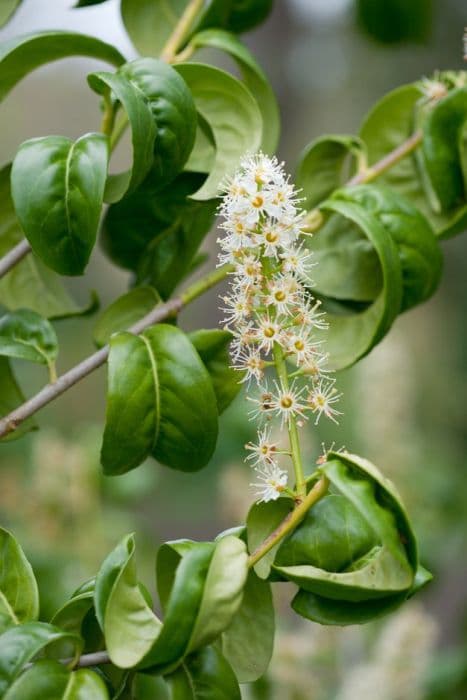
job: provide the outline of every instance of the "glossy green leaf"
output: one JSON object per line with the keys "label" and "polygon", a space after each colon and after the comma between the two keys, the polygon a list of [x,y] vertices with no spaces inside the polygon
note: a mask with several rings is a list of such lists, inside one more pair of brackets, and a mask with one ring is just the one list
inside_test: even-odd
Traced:
{"label": "glossy green leaf", "polygon": [[316,595],[304,590],[299,590],[292,602],[292,607],[296,613],[305,618],[323,625],[331,625],[344,626],[356,624],[364,624],[392,612],[402,605],[405,601],[421,589],[432,579],[432,575],[419,565],[412,588],[404,593],[379,599],[348,603],[347,601],[335,600]]}
{"label": "glossy green leaf", "polygon": [[108,163],[108,145],[106,137],[100,134],[88,134],[73,142],[66,137],[56,136],[32,139],[22,144],[14,160],[11,173],[12,198],[19,221],[35,253],[50,267],[61,274],[76,275],[83,273],[95,243],[101,210]]}
{"label": "glossy green leaf", "polygon": [[161,624],[147,603],[139,587],[136,573],[134,536],[127,536],[105,560],[96,578],[95,591],[95,607],[98,620],[105,637],[107,650],[113,663],[122,668],[130,668],[136,665],[148,652],[159,635],[161,628]]}
{"label": "glossy green leaf", "polygon": [[78,0],[78,1],[74,6],[74,8],[78,8],[87,7],[92,5],[103,4],[101,3],[108,1],[106,0]]}
{"label": "glossy green leaf", "polygon": [[[63,287],[59,277],[49,269],[33,254],[29,254],[0,280],[0,304],[10,310],[15,310],[26,307],[48,318],[60,318],[87,313],[86,309],[80,309]],[[8,165],[0,170],[0,197],[2,204],[0,212],[0,257],[25,237],[15,214],[10,192],[10,166]]]}
{"label": "glossy green leaf", "polygon": [[165,678],[170,688],[170,700],[196,700],[200,699],[207,700],[241,700],[240,688],[234,673],[228,662],[215,647],[207,647],[188,657],[175,672]]}
{"label": "glossy green leaf", "polygon": [[[401,312],[412,307],[431,297],[439,282],[442,264],[441,250],[434,234],[426,219],[406,200],[385,187],[370,185],[361,185],[347,188],[335,196],[356,203],[366,212],[375,217],[396,244],[399,256],[402,276],[402,293]],[[357,301],[373,301],[381,290],[381,268],[376,251],[357,224],[351,220],[333,216],[306,244],[315,254],[316,266],[313,277],[318,291],[332,298]]]}
{"label": "glossy green leaf", "polygon": [[73,56],[86,56],[107,62],[117,67],[126,61],[115,47],[96,38],[73,32],[59,31],[44,31],[46,32],[33,33],[16,37],[0,44],[0,101],[4,98],[8,93],[22,78],[35,69],[47,63],[63,58]]}
{"label": "glossy green leaf", "polygon": [[137,272],[137,283],[152,284],[164,297],[168,297],[184,276],[191,272],[193,260],[203,239],[212,226],[218,201],[195,202],[189,196],[198,189],[204,180],[204,176],[196,173],[183,173],[168,186],[160,189],[151,173],[136,191],[110,207],[104,220],[102,244],[107,254],[117,264]]}
{"label": "glossy green leaf", "polygon": [[112,661],[121,668],[153,668],[165,673],[176,667],[186,655],[215,639],[230,623],[240,604],[247,573],[247,557],[245,544],[235,537],[227,537],[216,543],[199,543],[184,541],[169,543],[161,548],[158,555],[158,586],[165,613],[163,625],[155,616],[141,592],[137,579],[134,556],[134,538],[130,536],[124,539],[103,563],[96,580],[95,603],[98,620],[105,635],[107,648]]}
{"label": "glossy green leaf", "polygon": [[164,46],[175,27],[189,0],[172,0],[169,5],[165,0],[121,0],[121,13],[124,25],[133,44],[140,53],[145,56],[159,56]]}
{"label": "glossy green leaf", "polygon": [[254,153],[258,151],[262,143],[263,122],[260,110],[256,101],[248,89],[238,80],[226,72],[205,64],[189,63],[177,64],[176,69],[187,83],[192,92],[197,110],[210,126],[216,146],[216,156],[212,170],[201,188],[192,197],[198,200],[206,200],[217,196],[223,179],[232,174],[238,166],[241,157],[247,152]]}
{"label": "glossy green leaf", "polygon": [[39,612],[39,597],[37,583],[32,569],[21,547],[11,533],[0,527],[0,634],[12,626],[37,619]]}
{"label": "glossy green leaf", "polygon": [[58,353],[58,342],[56,334],[50,322],[35,312],[27,309],[23,309],[0,316],[0,355],[23,359],[33,362],[53,366]]}
{"label": "glossy green leaf", "polygon": [[160,297],[156,290],[152,287],[146,286],[141,286],[133,289],[115,300],[102,314],[98,319],[95,325],[93,335],[95,344],[100,347],[108,343],[112,334],[126,330],[148,313],[161,301]]}
{"label": "glossy green leaf", "polygon": [[271,11],[273,7],[274,0],[232,0],[232,6],[227,25],[230,30],[235,32],[240,33],[250,30],[265,20]]}
{"label": "glossy green leaf", "polygon": [[[252,554],[258,546],[268,537],[283,520],[293,507],[292,501],[287,498],[280,498],[275,501],[256,503],[251,507],[247,517],[247,532],[248,550]],[[269,576],[274,559],[279,546],[279,542],[255,564],[254,570],[260,579],[267,579]]]}
{"label": "glossy green leaf", "polygon": [[0,9],[0,27],[5,25],[12,17],[21,4],[22,0],[3,0]]}
{"label": "glossy green leaf", "polygon": [[164,678],[158,675],[152,675],[147,672],[142,673],[135,673],[131,685],[132,698],[135,700],[171,700],[169,692],[169,688]]}
{"label": "glossy green leaf", "polygon": [[119,201],[127,192],[132,192],[144,179],[151,168],[154,158],[154,146],[157,133],[157,128],[150,105],[138,87],[126,77],[118,73],[98,72],[89,75],[88,80],[90,87],[99,94],[103,95],[105,100],[109,103],[114,100],[113,105],[114,113],[120,104],[125,111],[131,128],[132,152],[132,165],[128,170],[117,174],[108,175],[105,191],[105,201],[110,203]]}
{"label": "glossy green leaf", "polygon": [[[362,234],[367,238],[378,257],[382,278],[381,290],[373,302],[362,311],[352,312],[346,309],[340,314],[334,312],[330,309],[327,315],[329,329],[325,331],[326,339],[326,349],[330,356],[330,366],[335,369],[347,367],[369,352],[385,335],[400,311],[402,302],[402,271],[396,243],[374,213],[352,199],[348,190],[341,190],[323,204],[321,208],[339,215],[353,224],[349,230],[351,246],[363,240],[368,252],[368,246],[362,238]],[[313,246],[323,232],[322,228],[311,241]],[[338,246],[331,252],[340,256],[341,252]],[[328,264],[327,260],[322,262],[322,269]],[[316,292],[320,291],[318,282]]]}
{"label": "glossy green leaf", "polygon": [[9,629],[0,636],[0,696],[3,697],[8,688],[20,674],[26,664],[47,646],[59,641],[68,640],[73,650],[73,659],[71,663],[79,656],[82,646],[80,638],[62,631],[52,625],[41,622],[28,622]]}
{"label": "glossy green leaf", "polygon": [[22,674],[13,684],[4,696],[5,700],[46,700],[108,700],[109,696],[105,683],[97,673],[87,669],[79,669],[71,673],[61,662],[51,660],[40,660]]}
{"label": "glossy green leaf", "polygon": [[244,683],[255,681],[265,673],[268,667],[272,656],[274,641],[275,622],[271,587],[269,583],[260,579],[254,571],[250,571],[246,583],[242,603],[231,624],[221,636],[221,649],[223,654],[232,667],[239,682]]}
{"label": "glossy green leaf", "polygon": [[108,367],[109,384],[106,423],[101,458],[105,474],[122,473],[137,466],[150,454],[163,464],[184,471],[197,471],[208,462],[213,452],[217,437],[217,414],[215,393],[207,370],[185,334],[173,326],[158,324],[137,337],[125,332],[112,336]]}
{"label": "glossy green leaf", "polygon": [[[64,603],[51,619],[51,624],[65,631],[81,636],[85,642],[83,652],[91,651],[90,646],[94,651],[95,639],[90,639],[88,634],[89,630],[87,624],[93,614],[94,596],[94,579],[91,579],[88,586],[84,586],[73,594],[71,598]],[[66,658],[66,649],[61,650],[57,642],[54,646],[55,656],[62,658]],[[104,644],[99,633],[98,645],[101,649]]]}
{"label": "glossy green leaf", "polygon": [[280,130],[280,116],[276,98],[264,72],[250,51],[235,35],[228,32],[216,29],[209,29],[195,35],[190,44],[197,48],[208,47],[218,49],[228,54],[237,64],[245,83],[255,98],[261,111],[263,122],[263,134],[261,147],[264,152],[273,154],[277,148]]}
{"label": "glossy green leaf", "polygon": [[304,198],[304,208],[310,210],[318,206],[336,190],[341,187],[350,177],[353,161],[357,157],[361,157],[365,150],[364,144],[358,137],[343,135],[331,135],[321,137],[311,142],[304,150],[300,157],[295,178],[295,183],[300,192],[300,196]]}
{"label": "glossy green leaf", "polygon": [[[8,358],[0,357],[0,415],[5,416],[22,404],[25,400],[20,388],[17,383],[10,367]],[[2,438],[3,442],[18,439],[31,430],[35,430],[36,426],[32,419],[30,418],[23,422],[13,431]]]}
{"label": "glossy green leaf", "polygon": [[390,44],[408,41],[420,42],[426,40],[430,32],[432,23],[432,0],[387,0],[383,3],[379,3],[374,0],[357,0],[357,18],[360,25],[371,37],[384,44]]}
{"label": "glossy green leaf", "polygon": [[198,330],[189,334],[189,338],[200,356],[209,373],[216,396],[219,415],[229,406],[241,389],[240,377],[238,371],[232,368],[230,355],[228,349],[233,336],[230,332],[221,330]]}
{"label": "glossy green leaf", "polygon": [[194,145],[197,118],[192,95],[185,82],[176,70],[165,62],[151,58],[141,58],[126,64],[118,72],[139,89],[144,96],[150,108],[157,127],[157,133],[154,145],[154,161],[152,167],[153,178],[161,185],[171,181],[182,169]]}
{"label": "glossy green leaf", "polygon": [[462,168],[461,151],[465,150],[464,137],[465,129],[467,125],[467,88],[459,88],[450,92],[447,96],[439,101],[429,112],[423,126],[424,135],[422,148],[425,166],[442,211],[451,210],[456,207],[465,206],[467,194],[467,177]]}
{"label": "glossy green leaf", "polygon": [[[367,146],[369,163],[373,164],[396,148],[413,134],[417,110],[424,97],[421,88],[415,85],[406,85],[389,93],[373,107],[365,119],[359,134]],[[467,206],[462,206],[454,212],[439,214],[432,210],[420,172],[416,156],[410,154],[377,178],[379,184],[386,184],[397,193],[403,195],[423,213],[439,237],[448,238],[464,231],[467,227]]]}
{"label": "glossy green leaf", "polygon": [[[318,503],[296,529],[283,543],[276,556],[274,567],[278,573],[299,585],[302,590],[314,595],[308,596],[301,592],[294,602],[294,609],[308,617],[327,624],[326,615],[331,621],[334,613],[336,617],[332,624],[353,624],[387,612],[411,594],[418,565],[416,541],[405,510],[392,483],[383,477],[371,463],[356,456],[345,453],[329,453],[327,462],[318,470],[330,480],[332,492]],[[346,606],[343,601],[352,605]]]}

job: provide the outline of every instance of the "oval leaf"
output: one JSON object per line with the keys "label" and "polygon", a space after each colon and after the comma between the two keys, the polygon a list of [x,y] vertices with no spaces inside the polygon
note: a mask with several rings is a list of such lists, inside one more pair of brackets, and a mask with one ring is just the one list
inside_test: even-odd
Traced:
{"label": "oval leaf", "polygon": [[13,313],[8,313],[0,318],[0,355],[18,358],[41,364],[53,366],[58,353],[58,342],[56,334],[50,322],[43,318],[38,314],[27,309],[21,309]]}
{"label": "oval leaf", "polygon": [[191,45],[197,48],[207,47],[216,48],[229,54],[239,67],[243,80],[257,101],[263,120],[263,134],[261,147],[264,152],[273,154],[277,148],[280,130],[280,118],[278,104],[274,93],[263,70],[247,47],[234,35],[228,32],[216,29],[209,29],[196,34],[191,41]]}
{"label": "oval leaf", "polygon": [[82,642],[79,637],[62,631],[52,625],[41,622],[28,622],[10,629],[0,635],[0,696],[4,696],[6,691],[23,669],[25,665],[47,646],[57,641],[68,640],[74,651],[74,657],[70,662],[71,666],[76,660],[81,652]]}
{"label": "oval leaf", "polygon": [[214,647],[207,647],[197,653],[189,656],[176,672],[165,677],[171,693],[170,697],[174,700],[196,700],[201,697],[205,700],[240,700],[241,696],[238,682],[232,669],[219,650]]}
{"label": "oval leaf", "polygon": [[205,64],[183,63],[177,65],[176,69],[187,83],[193,95],[196,108],[211,128],[216,147],[216,153],[214,165],[205,183],[192,197],[198,200],[206,200],[217,196],[223,179],[233,174],[238,166],[241,157],[247,152],[254,153],[259,150],[262,140],[262,117],[257,103],[247,88],[238,80],[224,71]]}
{"label": "oval leaf", "polygon": [[39,612],[39,595],[36,580],[31,566],[26,558],[22,549],[11,533],[0,527],[0,634],[12,626],[37,619]]}
{"label": "oval leaf", "polygon": [[163,61],[150,58],[141,58],[126,64],[118,72],[138,88],[144,96],[151,111],[157,127],[157,133],[154,145],[154,161],[152,167],[152,176],[158,185],[165,184],[173,179],[182,169],[194,145],[196,129],[196,111],[192,95],[185,82],[176,70]]}
{"label": "oval leaf", "polygon": [[11,175],[12,197],[19,221],[35,253],[50,267],[61,274],[78,275],[83,273],[95,243],[102,204],[108,159],[108,145],[106,137],[100,134],[87,134],[74,142],[62,136],[33,139],[22,144],[13,163]]}
{"label": "oval leaf", "polygon": [[163,464],[184,471],[195,471],[203,467],[212,455],[217,440],[217,414],[215,393],[207,370],[185,334],[173,326],[159,324],[138,337],[125,332],[112,337],[109,359],[109,385],[106,424],[101,459],[106,474],[122,473],[137,466],[150,454]]}
{"label": "oval leaf", "polygon": [[73,56],[86,56],[107,62],[117,67],[126,61],[115,47],[96,38],[73,32],[59,31],[44,31],[46,32],[33,33],[14,38],[0,44],[0,100],[4,99],[10,90],[24,77],[33,70],[47,63],[63,58]]}
{"label": "oval leaf", "polygon": [[33,665],[16,680],[4,696],[4,700],[18,700],[22,698],[29,700],[44,700],[48,698],[55,700],[108,700],[109,695],[104,682],[99,675],[87,669],[80,669],[71,673],[65,666],[57,661],[49,660],[41,660]]}
{"label": "oval leaf", "polygon": [[[26,307],[48,318],[60,318],[82,314],[89,310],[79,308],[62,285],[60,278],[42,263],[34,254],[30,253],[10,271],[0,279],[0,304],[10,310],[15,310]],[[0,170],[0,198],[2,205],[0,212],[0,256],[4,255],[15,245],[25,237],[17,219],[10,193],[10,173],[11,167],[8,165]]]}

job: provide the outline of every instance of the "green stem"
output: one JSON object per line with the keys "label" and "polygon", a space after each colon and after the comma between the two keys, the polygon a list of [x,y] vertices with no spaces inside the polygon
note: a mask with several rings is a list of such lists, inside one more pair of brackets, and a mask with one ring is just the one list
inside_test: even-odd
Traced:
{"label": "green stem", "polygon": [[198,14],[203,8],[204,4],[204,0],[191,0],[187,6],[175,28],[164,47],[161,54],[161,59],[171,63],[174,59],[180,46],[191,28]]}
{"label": "green stem", "polygon": [[110,152],[112,153],[115,149],[123,136],[127,127],[129,123],[128,117],[126,113],[122,113],[116,123],[110,135]]}
{"label": "green stem", "polygon": [[[302,459],[296,418],[291,415],[288,425],[288,431],[292,458],[295,475],[297,497],[300,501],[306,496],[306,489]],[[289,388],[289,378],[283,351],[281,347],[278,343],[274,343],[273,352],[275,366],[278,377],[283,388],[287,391]]]}
{"label": "green stem", "polygon": [[188,287],[180,296],[181,300],[184,306],[189,303],[224,279],[228,274],[234,270],[234,266],[230,264],[227,264],[204,276],[199,280]]}
{"label": "green stem", "polygon": [[305,516],[309,509],[316,503],[326,494],[329,483],[326,477],[322,476],[309,492],[284,519],[279,525],[254,551],[249,558],[249,567],[251,568],[277,544],[288,534],[293,531]]}

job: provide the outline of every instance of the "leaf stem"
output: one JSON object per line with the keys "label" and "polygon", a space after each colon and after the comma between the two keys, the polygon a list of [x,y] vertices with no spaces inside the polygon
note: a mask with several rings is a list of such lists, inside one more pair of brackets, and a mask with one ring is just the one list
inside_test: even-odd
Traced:
{"label": "leaf stem", "polygon": [[254,551],[249,558],[249,567],[251,568],[290,532],[296,528],[311,507],[315,504],[326,494],[329,484],[328,479],[323,475],[308,493],[283,520],[278,526]]}
{"label": "leaf stem", "polygon": [[[74,385],[105,363],[109,353],[109,346],[106,345],[62,375],[58,377],[54,383],[48,384],[34,396],[0,420],[0,438],[15,431],[21,423],[58,397]],[[231,270],[231,265],[226,265],[208,274],[190,286],[181,294],[163,303],[156,306],[129,329],[129,333],[138,334],[147,328],[166,319],[177,315],[181,309],[225,278]]]}
{"label": "leaf stem", "polygon": [[[305,482],[297,424],[295,416],[289,417],[288,429],[289,439],[294,470],[296,483],[296,490],[298,499],[301,500],[306,496],[306,489]],[[284,353],[281,347],[278,343],[274,343],[273,350],[274,362],[279,379],[282,386],[285,391],[289,391],[289,380]]]}
{"label": "leaf stem", "polygon": [[31,247],[27,239],[24,238],[14,247],[6,253],[4,257],[0,259],[0,278],[6,274],[14,267],[31,251]]}
{"label": "leaf stem", "polygon": [[423,132],[418,129],[414,134],[392,151],[385,156],[372,166],[358,173],[346,183],[346,186],[350,186],[369,183],[391,168],[417,148],[423,142]]}
{"label": "leaf stem", "polygon": [[191,28],[195,20],[197,15],[203,8],[204,4],[204,0],[191,0],[179,20],[174,30],[163,48],[161,55],[161,59],[169,62],[173,61],[184,39]]}

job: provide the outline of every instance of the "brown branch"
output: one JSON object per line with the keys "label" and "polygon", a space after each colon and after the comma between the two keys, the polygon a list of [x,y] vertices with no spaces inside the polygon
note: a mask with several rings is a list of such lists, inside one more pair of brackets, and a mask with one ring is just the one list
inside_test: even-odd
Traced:
{"label": "brown branch", "polygon": [[24,238],[14,247],[0,259],[0,278],[4,276],[31,251],[31,247],[28,241]]}

